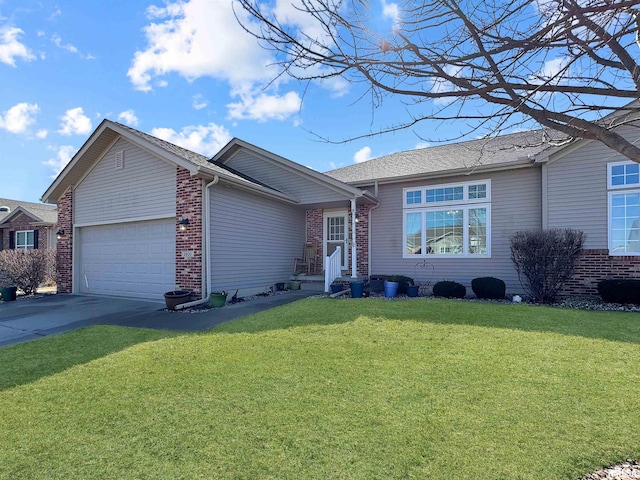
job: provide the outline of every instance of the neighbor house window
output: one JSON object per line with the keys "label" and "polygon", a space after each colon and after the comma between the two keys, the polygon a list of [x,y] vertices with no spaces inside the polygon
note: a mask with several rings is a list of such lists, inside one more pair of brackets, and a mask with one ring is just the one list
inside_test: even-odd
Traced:
{"label": "neighbor house window", "polygon": [[608,164],[609,234],[609,253],[615,255],[640,254],[640,165],[634,162],[626,161]]}
{"label": "neighbor house window", "polygon": [[33,249],[35,246],[35,237],[33,229],[28,231],[17,231],[15,234],[15,249]]}
{"label": "neighbor house window", "polygon": [[425,257],[490,257],[490,180],[471,182],[410,188],[403,191],[404,203],[404,250],[403,254],[404,258]]}

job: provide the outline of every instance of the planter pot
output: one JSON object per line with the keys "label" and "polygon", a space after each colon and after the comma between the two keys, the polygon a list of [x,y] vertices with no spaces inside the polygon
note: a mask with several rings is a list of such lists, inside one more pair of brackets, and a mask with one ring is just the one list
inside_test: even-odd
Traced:
{"label": "planter pot", "polygon": [[211,307],[215,308],[219,307],[223,307],[226,303],[227,297],[227,293],[223,291],[224,292],[213,292],[210,294],[209,303]]}
{"label": "planter pot", "polygon": [[343,290],[344,288],[343,284],[331,284],[330,286],[332,294],[338,293],[339,292]]}
{"label": "planter pot", "polygon": [[293,290],[300,290],[301,286],[301,282],[296,280],[292,280],[291,282],[290,280],[290,289]]}
{"label": "planter pot", "polygon": [[371,291],[376,293],[380,293],[384,291],[384,286],[385,276],[371,276],[369,280],[370,285],[370,289]]}
{"label": "planter pot", "polygon": [[164,295],[166,305],[169,310],[175,310],[177,305],[189,302],[192,292],[187,290],[179,290],[175,291],[166,292]]}
{"label": "planter pot", "polygon": [[407,291],[407,296],[410,297],[418,297],[419,287],[418,285],[409,285],[406,287]]}
{"label": "planter pot", "polygon": [[275,283],[275,291],[284,291],[285,287],[285,283],[283,282],[277,282],[279,283]]}
{"label": "planter pot", "polygon": [[351,282],[350,285],[352,298],[362,298],[363,294],[364,287],[364,283],[362,282]]}
{"label": "planter pot", "polygon": [[384,280],[384,296],[389,298],[396,297],[397,295],[398,288],[399,284],[399,282],[392,282]]}
{"label": "planter pot", "polygon": [[17,287],[13,286],[8,286],[10,287],[4,287],[0,288],[0,296],[2,301],[15,301],[16,297]]}

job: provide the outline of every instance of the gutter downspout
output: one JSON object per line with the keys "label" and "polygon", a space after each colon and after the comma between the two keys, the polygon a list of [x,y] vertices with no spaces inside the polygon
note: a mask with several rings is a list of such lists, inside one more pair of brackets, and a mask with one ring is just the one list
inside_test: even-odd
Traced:
{"label": "gutter downspout", "polygon": [[210,246],[211,242],[210,233],[210,188],[219,182],[219,176],[214,174],[214,179],[204,187],[205,195],[205,214],[202,222],[205,235],[205,247],[203,254],[205,260],[204,264],[206,272],[202,275],[203,280],[206,284],[206,288],[203,288],[202,299],[177,305],[175,310],[179,310],[193,306],[199,305],[209,301],[209,296],[211,292],[211,269]]}
{"label": "gutter downspout", "polygon": [[352,263],[351,268],[351,278],[356,279],[357,277],[357,273],[356,234],[356,199],[352,198],[350,201],[351,205],[351,216],[352,232],[352,236],[351,243],[352,241],[351,252]]}
{"label": "gutter downspout", "polygon": [[[378,208],[379,208],[381,204],[379,200],[375,205],[369,209],[368,216],[368,260],[369,258],[368,265],[368,276],[371,277],[372,271],[372,260],[373,258],[371,250],[372,246],[372,216],[373,218],[372,212]],[[376,194],[377,192],[377,181],[376,183]]]}

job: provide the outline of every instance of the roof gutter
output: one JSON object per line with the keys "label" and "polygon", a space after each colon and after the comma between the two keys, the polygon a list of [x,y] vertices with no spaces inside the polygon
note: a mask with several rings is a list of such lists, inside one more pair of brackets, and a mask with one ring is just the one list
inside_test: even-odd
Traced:
{"label": "roof gutter", "polygon": [[534,158],[526,158],[513,162],[509,162],[508,167],[504,164],[480,166],[472,169],[466,168],[462,168],[437,172],[427,172],[402,176],[396,177],[391,177],[353,181],[348,185],[357,186],[368,186],[374,184],[385,184],[400,183],[412,180],[416,180],[428,178],[441,178],[465,175],[470,175],[478,173],[486,173],[490,172],[511,170],[536,166]]}

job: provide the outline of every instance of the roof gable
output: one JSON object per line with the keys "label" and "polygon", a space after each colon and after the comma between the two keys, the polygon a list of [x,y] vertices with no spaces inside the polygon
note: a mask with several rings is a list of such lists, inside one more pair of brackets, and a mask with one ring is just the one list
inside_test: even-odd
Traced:
{"label": "roof gable", "polygon": [[0,223],[7,223],[19,213],[23,213],[32,218],[37,222],[53,224],[57,223],[57,207],[53,205],[48,205],[39,203],[19,201],[10,199],[0,198],[0,206],[4,206],[9,207],[10,212],[0,212]]}

